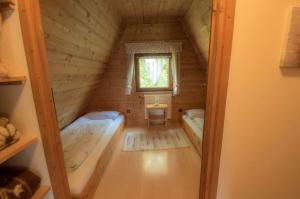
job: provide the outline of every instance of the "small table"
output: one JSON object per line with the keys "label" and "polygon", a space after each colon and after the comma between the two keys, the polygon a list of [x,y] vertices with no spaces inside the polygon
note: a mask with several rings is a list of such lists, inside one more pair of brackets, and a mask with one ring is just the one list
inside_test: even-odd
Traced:
{"label": "small table", "polygon": [[[166,104],[147,104],[146,106],[146,110],[148,118],[148,126],[150,126],[151,121],[159,121],[163,120],[164,121],[164,125],[167,126],[168,114],[168,105]],[[163,117],[159,115],[152,115],[150,114],[151,110],[163,110]]]}

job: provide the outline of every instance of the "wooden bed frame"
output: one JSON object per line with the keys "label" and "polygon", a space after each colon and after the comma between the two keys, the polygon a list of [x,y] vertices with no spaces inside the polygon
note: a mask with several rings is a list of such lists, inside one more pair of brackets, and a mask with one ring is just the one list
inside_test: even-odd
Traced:
{"label": "wooden bed frame", "polygon": [[119,139],[124,128],[125,124],[125,119],[118,128],[110,141],[101,155],[98,161],[95,169],[84,189],[82,193],[79,195],[72,195],[72,199],[92,199],[101,180],[107,166],[109,162],[110,161],[116,146],[117,142]]}
{"label": "wooden bed frame", "polygon": [[202,157],[202,139],[199,138],[196,133],[190,126],[183,118],[181,118],[181,122],[182,126],[188,137],[192,143],[200,157]]}

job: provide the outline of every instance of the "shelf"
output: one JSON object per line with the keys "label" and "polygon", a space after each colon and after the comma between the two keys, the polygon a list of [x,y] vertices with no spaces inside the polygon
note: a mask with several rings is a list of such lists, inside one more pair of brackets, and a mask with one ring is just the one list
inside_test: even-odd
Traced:
{"label": "shelf", "polygon": [[32,199],[43,199],[50,190],[50,187],[46,186],[43,186],[39,187],[39,188],[31,198]]}
{"label": "shelf", "polygon": [[14,156],[28,147],[33,144],[37,142],[37,137],[32,135],[21,135],[20,139],[19,141],[4,149],[0,151],[0,164],[4,162],[10,158]]}
{"label": "shelf", "polygon": [[147,104],[146,107],[146,109],[150,110],[153,109],[167,109],[168,107],[168,105],[166,104]]}
{"label": "shelf", "polygon": [[164,114],[162,115],[155,115],[149,114],[148,117],[148,119],[153,120],[165,120],[165,115]]}
{"label": "shelf", "polygon": [[15,85],[22,84],[26,81],[26,77],[24,76],[18,76],[14,77],[0,77],[0,85]]}
{"label": "shelf", "polygon": [[0,11],[14,10],[15,8],[15,4],[14,0],[0,0]]}

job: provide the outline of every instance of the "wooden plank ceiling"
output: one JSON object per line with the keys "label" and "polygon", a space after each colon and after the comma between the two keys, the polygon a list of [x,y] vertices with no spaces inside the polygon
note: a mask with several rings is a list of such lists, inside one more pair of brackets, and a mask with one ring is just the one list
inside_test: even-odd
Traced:
{"label": "wooden plank ceiling", "polygon": [[59,125],[62,128],[67,125],[83,113],[95,88],[101,79],[101,75],[105,69],[111,53],[118,38],[120,31],[121,18],[115,6],[112,1],[76,0],[40,0],[41,4],[42,20],[44,29],[46,46],[47,50],[54,98]]}
{"label": "wooden plank ceiling", "polygon": [[168,22],[172,22],[179,21],[184,15],[190,6],[193,0],[115,0],[117,6],[122,16],[125,20],[125,22],[130,23],[151,23]]}
{"label": "wooden plank ceiling", "polygon": [[205,62],[208,62],[209,52],[209,48],[211,27],[211,12],[212,2],[209,0],[194,0],[182,19],[182,24],[188,35],[193,44],[199,58],[205,60]]}

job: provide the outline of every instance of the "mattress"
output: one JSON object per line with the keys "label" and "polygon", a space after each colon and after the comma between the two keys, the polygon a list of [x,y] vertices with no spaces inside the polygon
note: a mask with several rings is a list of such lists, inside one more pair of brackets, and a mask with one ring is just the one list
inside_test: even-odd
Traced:
{"label": "mattress", "polygon": [[204,120],[203,118],[191,118],[186,115],[183,115],[182,117],[185,122],[186,120],[186,122],[193,130],[196,134],[198,138],[199,137],[202,141],[203,136],[203,132]]}
{"label": "mattress", "polygon": [[68,178],[70,189],[72,195],[77,195],[81,194],[89,180],[95,169],[100,156],[103,152],[117,130],[124,121],[124,116],[120,115],[119,117],[112,122],[103,135],[100,142],[95,146],[95,148],[85,160],[81,165],[81,166],[74,171],[69,171],[68,174]]}
{"label": "mattress", "polygon": [[85,161],[95,148],[96,145],[101,142],[102,137],[113,122],[114,121],[110,119],[100,120],[92,120],[85,118],[81,117],[74,122],[70,125],[65,128],[61,133],[61,138],[63,147],[65,166],[68,172],[74,171],[81,166],[81,164]]}

